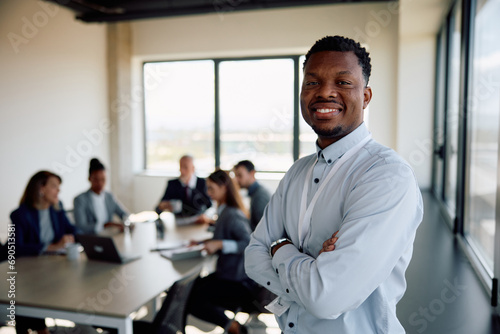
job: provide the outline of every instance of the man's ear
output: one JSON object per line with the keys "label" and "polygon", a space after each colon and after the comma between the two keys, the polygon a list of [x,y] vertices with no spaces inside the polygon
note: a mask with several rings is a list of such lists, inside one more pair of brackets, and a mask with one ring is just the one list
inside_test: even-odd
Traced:
{"label": "man's ear", "polygon": [[364,96],[363,105],[363,109],[366,109],[368,106],[371,100],[372,96],[372,90],[370,86],[366,86],[364,89]]}

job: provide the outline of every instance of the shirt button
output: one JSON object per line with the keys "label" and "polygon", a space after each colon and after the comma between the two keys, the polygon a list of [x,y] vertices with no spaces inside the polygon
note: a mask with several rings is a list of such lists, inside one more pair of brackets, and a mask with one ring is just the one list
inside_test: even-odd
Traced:
{"label": "shirt button", "polygon": [[291,328],[293,328],[294,327],[294,323],[292,322],[291,322],[287,325]]}
{"label": "shirt button", "polygon": [[330,164],[332,163],[332,160],[330,159],[328,159],[327,163]]}
{"label": "shirt button", "polygon": [[271,285],[270,281],[268,281],[267,284],[268,286]]}
{"label": "shirt button", "polygon": [[279,273],[277,268],[276,271],[277,275]]}
{"label": "shirt button", "polygon": [[289,289],[286,289],[286,292],[289,293]]}
{"label": "shirt button", "polygon": [[319,183],[319,178],[315,178],[314,181],[315,183]]}

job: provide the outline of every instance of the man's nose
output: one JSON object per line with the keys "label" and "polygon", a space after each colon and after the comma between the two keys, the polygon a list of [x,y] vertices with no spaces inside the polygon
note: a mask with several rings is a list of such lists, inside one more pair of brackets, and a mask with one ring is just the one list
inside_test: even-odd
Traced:
{"label": "man's nose", "polygon": [[318,89],[316,95],[317,98],[325,98],[323,99],[336,98],[338,95],[337,88],[334,83],[330,83],[326,82],[328,83],[322,83]]}

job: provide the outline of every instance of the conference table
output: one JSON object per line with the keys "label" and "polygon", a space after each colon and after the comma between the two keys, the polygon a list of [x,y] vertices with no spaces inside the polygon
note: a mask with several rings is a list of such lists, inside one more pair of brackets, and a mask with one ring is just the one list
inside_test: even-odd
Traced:
{"label": "conference table", "polygon": [[214,260],[209,257],[202,257],[173,261],[161,256],[158,251],[150,251],[158,245],[174,245],[182,240],[203,240],[211,237],[212,233],[208,231],[206,226],[200,225],[176,226],[173,215],[162,220],[165,228],[163,239],[158,239],[157,227],[154,221],[136,223],[130,232],[127,228],[124,233],[115,233],[112,237],[120,252],[131,252],[142,255],[139,259],[125,264],[118,264],[92,260],[88,260],[83,251],[78,260],[70,260],[62,255],[44,255],[36,257],[24,257],[16,259],[14,271],[6,260],[0,264],[0,271],[9,277],[15,276],[15,297],[8,296],[12,287],[6,279],[0,280],[0,304],[3,309],[11,304],[11,300],[15,300],[15,314],[29,317],[65,319],[80,324],[117,328],[119,334],[133,334],[131,314],[149,302],[154,300],[177,280],[196,270],[210,270]]}

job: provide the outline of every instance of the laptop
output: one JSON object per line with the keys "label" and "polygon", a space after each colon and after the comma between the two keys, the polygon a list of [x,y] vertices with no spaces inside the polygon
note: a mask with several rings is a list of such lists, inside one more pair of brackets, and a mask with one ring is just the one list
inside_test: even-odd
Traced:
{"label": "laptop", "polygon": [[88,259],[124,264],[142,257],[138,254],[120,254],[112,238],[111,237],[94,235],[78,235],[77,238],[83,247]]}

